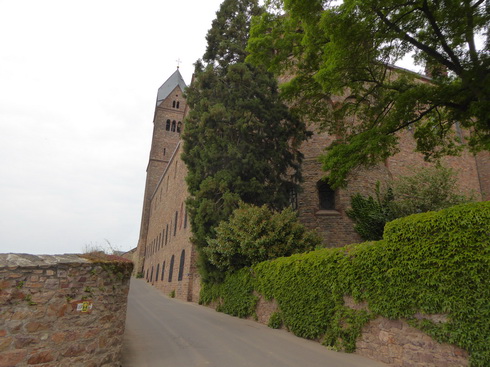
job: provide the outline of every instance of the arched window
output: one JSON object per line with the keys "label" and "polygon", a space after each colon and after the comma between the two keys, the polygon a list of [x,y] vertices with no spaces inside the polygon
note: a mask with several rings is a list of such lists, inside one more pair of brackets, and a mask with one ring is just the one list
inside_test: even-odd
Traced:
{"label": "arched window", "polygon": [[319,201],[319,209],[322,210],[335,210],[335,191],[331,189],[331,188],[328,184],[328,183],[323,180],[319,180],[317,184],[318,195]]}
{"label": "arched window", "polygon": [[174,121],[176,120],[172,121],[171,130],[173,132],[177,131],[176,130],[176,121]]}
{"label": "arched window", "polygon": [[169,131],[171,126],[171,122],[169,118],[166,122],[166,130]]}
{"label": "arched window", "polygon": [[172,278],[174,262],[174,255],[172,255],[170,263],[169,270],[168,282],[172,282]]}
{"label": "arched window", "polygon": [[174,109],[176,106],[176,102],[174,99],[172,106]]}
{"label": "arched window", "polygon": [[[183,215],[180,216],[179,226],[179,230],[183,229],[182,228],[183,220]],[[184,206],[183,202],[181,203],[180,212],[183,213],[183,204]]]}
{"label": "arched window", "polygon": [[183,278],[184,267],[185,259],[185,250],[182,250],[180,259],[179,270],[178,277],[178,281],[181,281]]}
{"label": "arched window", "polygon": [[177,133],[179,133],[180,135],[181,131],[182,123],[179,121],[177,125]]}
{"label": "arched window", "polygon": [[174,236],[176,236],[177,227],[178,215],[178,211],[176,211],[175,214],[174,230]]}
{"label": "arched window", "polygon": [[162,266],[161,281],[164,281],[165,263],[165,261],[163,261]]}
{"label": "arched window", "polygon": [[176,106],[177,109],[179,109],[180,103],[181,102],[177,101]]}
{"label": "arched window", "polygon": [[155,279],[156,282],[158,282],[159,276],[159,264],[157,264]]}

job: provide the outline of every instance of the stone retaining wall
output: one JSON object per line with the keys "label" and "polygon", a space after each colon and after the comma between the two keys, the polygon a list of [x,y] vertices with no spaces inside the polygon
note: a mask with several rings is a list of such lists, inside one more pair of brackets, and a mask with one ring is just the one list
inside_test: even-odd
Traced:
{"label": "stone retaining wall", "polygon": [[[465,367],[469,365],[468,353],[464,350],[453,345],[439,343],[423,332],[410,326],[404,320],[390,320],[383,317],[378,317],[363,327],[361,337],[357,340],[355,353],[384,363],[388,366],[399,367]],[[268,301],[259,296],[254,319],[267,325],[272,314],[280,309],[274,300]],[[367,304],[356,304],[351,297],[344,297],[345,306],[358,310],[367,308]],[[416,318],[426,318],[436,322],[445,322],[445,315],[426,315],[416,314]]]}
{"label": "stone retaining wall", "polygon": [[0,367],[21,366],[65,367],[89,367],[104,366],[119,367],[125,322],[129,281],[133,265],[123,259],[99,256],[85,258],[75,255],[38,256],[22,254],[0,254]]}

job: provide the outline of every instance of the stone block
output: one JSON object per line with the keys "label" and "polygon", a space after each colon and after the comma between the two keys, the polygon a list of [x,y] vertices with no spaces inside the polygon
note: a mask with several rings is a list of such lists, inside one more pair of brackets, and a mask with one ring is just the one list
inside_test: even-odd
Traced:
{"label": "stone block", "polygon": [[54,360],[54,358],[51,351],[42,351],[44,352],[39,352],[33,355],[28,359],[27,364],[32,365],[42,364],[50,362]]}
{"label": "stone block", "polygon": [[27,350],[17,350],[13,351],[8,351],[1,353],[0,354],[0,367],[15,367],[21,364],[24,360],[27,355]]}

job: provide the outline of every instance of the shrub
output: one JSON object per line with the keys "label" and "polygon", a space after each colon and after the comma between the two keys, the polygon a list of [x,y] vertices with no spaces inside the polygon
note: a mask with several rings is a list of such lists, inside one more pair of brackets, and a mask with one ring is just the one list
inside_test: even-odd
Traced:
{"label": "shrub", "polygon": [[385,189],[381,189],[379,181],[375,190],[375,197],[356,194],[351,197],[351,209],[347,210],[347,214],[355,223],[354,228],[364,241],[379,240],[383,237],[384,225],[392,220],[413,214],[434,211],[471,201],[474,199],[458,193],[457,180],[452,169],[441,166],[417,169],[413,175],[401,177],[389,183]]}
{"label": "shrub", "polygon": [[267,260],[283,256],[289,256],[293,254],[312,250],[321,243],[319,236],[308,230],[298,221],[296,213],[289,207],[280,212],[273,212],[264,205],[260,207],[242,203],[239,208],[235,210],[228,221],[223,221],[216,229],[216,238],[208,240],[208,246],[205,250],[210,262],[222,271],[231,272]]}

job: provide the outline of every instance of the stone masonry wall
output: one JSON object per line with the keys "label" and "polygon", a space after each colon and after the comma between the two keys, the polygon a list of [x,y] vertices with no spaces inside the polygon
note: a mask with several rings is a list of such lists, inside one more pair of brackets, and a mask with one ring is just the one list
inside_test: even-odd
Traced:
{"label": "stone masonry wall", "polygon": [[[389,366],[398,367],[465,367],[469,365],[468,354],[465,350],[450,344],[440,344],[429,336],[421,331],[410,326],[404,320],[390,320],[383,317],[379,317],[367,323],[362,330],[362,334],[357,340],[355,353],[384,363]],[[275,300],[267,301],[260,295],[253,318],[259,322],[267,325],[272,314],[280,310]],[[344,305],[355,310],[368,309],[366,304],[358,304],[350,297],[344,297]],[[429,319],[434,322],[445,322],[447,318],[443,315],[424,315],[418,314],[414,317]]]}
{"label": "stone masonry wall", "polygon": [[45,367],[96,367],[100,366],[119,367],[125,323],[129,279],[133,266],[131,262],[107,259],[88,259],[75,255],[54,255],[0,254],[0,367],[40,366]]}

